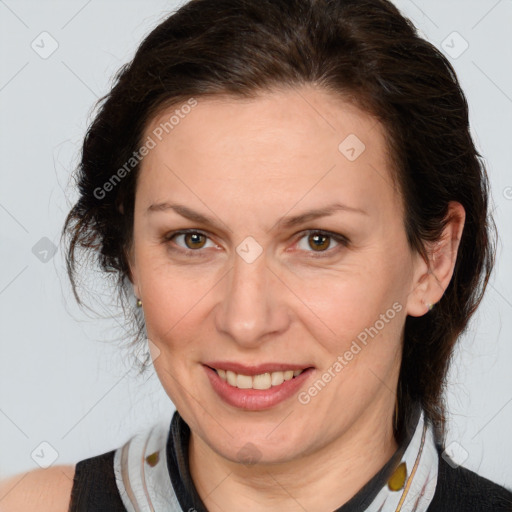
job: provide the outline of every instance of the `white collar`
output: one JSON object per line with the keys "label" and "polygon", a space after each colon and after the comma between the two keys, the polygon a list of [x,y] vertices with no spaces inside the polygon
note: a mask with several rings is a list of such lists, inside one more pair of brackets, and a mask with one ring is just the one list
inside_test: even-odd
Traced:
{"label": "white collar", "polygon": [[[167,449],[169,432],[169,423],[161,423],[146,431],[137,434],[114,452],[114,472],[119,493],[126,509],[130,512],[183,512],[172,484],[167,464]],[[365,510],[369,512],[426,512],[433,498],[437,484],[438,468],[438,456],[433,429],[430,422],[425,422],[424,412],[422,409],[413,435],[405,450],[397,467],[406,464],[402,479],[403,486],[397,490],[391,490],[388,484],[383,487]]]}

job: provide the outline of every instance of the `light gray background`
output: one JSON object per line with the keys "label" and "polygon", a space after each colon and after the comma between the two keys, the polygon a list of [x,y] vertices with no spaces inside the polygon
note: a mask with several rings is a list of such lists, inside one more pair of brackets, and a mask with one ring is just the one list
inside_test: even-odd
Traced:
{"label": "light gray background", "polygon": [[[1,65],[0,70],[0,221],[1,225],[0,268],[1,357],[0,362],[0,478],[36,467],[37,453],[44,459],[56,452],[55,464],[70,463],[116,448],[137,432],[158,421],[169,421],[174,408],[153,372],[136,379],[131,360],[108,340],[123,333],[121,318],[97,320],[80,311],[74,303],[66,277],[61,250],[44,254],[50,243],[44,237],[58,244],[61,227],[75,195],[68,178],[79,156],[80,144],[95,100],[107,92],[114,72],[131,58],[141,39],[179,4],[171,1],[28,1],[0,0]],[[498,266],[483,303],[466,336],[462,338],[452,366],[448,399],[450,441],[457,442],[458,457],[465,449],[469,455],[463,465],[499,483],[512,487],[512,273],[510,266],[512,251],[512,140],[512,37],[512,0],[476,0],[396,0],[397,5],[433,44],[448,51],[469,101],[473,136],[489,167],[496,219],[501,236]],[[48,51],[53,43],[45,31],[58,43],[58,49],[45,60],[31,47],[33,41],[39,52]],[[97,308],[107,314],[106,306],[98,301]],[[470,46],[458,57],[464,47],[464,39]]]}

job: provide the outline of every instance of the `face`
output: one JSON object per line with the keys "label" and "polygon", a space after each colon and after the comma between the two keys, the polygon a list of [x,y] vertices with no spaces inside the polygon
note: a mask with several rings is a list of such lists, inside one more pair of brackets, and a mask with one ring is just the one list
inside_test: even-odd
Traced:
{"label": "face", "polygon": [[[137,183],[131,265],[134,292],[142,301],[148,336],[154,348],[154,366],[163,387],[195,436],[218,455],[235,462],[246,456],[265,462],[285,462],[319,451],[354,432],[382,430],[382,418],[392,417],[401,356],[401,338],[406,315],[413,309],[413,290],[423,263],[406,245],[401,197],[393,186],[382,127],[375,119],[329,92],[311,88],[265,93],[251,100],[222,97],[199,99],[193,108],[172,107],[151,121],[145,134],[155,143],[143,161]],[[167,132],[161,128],[177,109],[182,113]]]}

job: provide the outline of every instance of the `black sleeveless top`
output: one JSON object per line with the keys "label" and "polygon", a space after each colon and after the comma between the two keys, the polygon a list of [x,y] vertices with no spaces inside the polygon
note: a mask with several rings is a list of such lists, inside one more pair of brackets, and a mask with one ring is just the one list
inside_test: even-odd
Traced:
{"label": "black sleeveless top", "polygon": [[[427,512],[512,512],[512,492],[461,466],[454,468],[441,457],[442,449],[438,446],[439,457],[438,480],[434,497]],[[69,512],[126,512],[117,488],[114,472],[114,450],[77,462],[71,496]],[[172,417],[167,444],[167,464],[172,484],[181,507],[185,511],[208,512],[197,492],[190,475],[188,456],[188,444],[190,436],[190,429],[176,410]],[[417,415],[413,418],[396,451],[385,465],[346,503],[333,512],[357,512],[366,509],[381,489],[387,482],[410,441],[419,417],[419,410]]]}

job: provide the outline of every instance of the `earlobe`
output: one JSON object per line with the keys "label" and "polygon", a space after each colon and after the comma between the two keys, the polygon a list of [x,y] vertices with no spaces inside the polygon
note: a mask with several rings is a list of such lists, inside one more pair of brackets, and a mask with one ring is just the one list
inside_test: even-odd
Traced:
{"label": "earlobe", "polygon": [[141,295],[140,296],[140,291],[138,285],[134,282],[132,282],[133,286],[133,288],[134,296],[138,299],[140,299]]}
{"label": "earlobe", "polygon": [[446,224],[440,239],[427,245],[428,262],[422,258],[418,268],[413,290],[410,294],[408,302],[408,314],[412,316],[422,316],[430,311],[435,304],[440,301],[451,280],[454,270],[459,246],[462,235],[465,219],[465,210],[460,203],[453,201],[449,203]]}
{"label": "earlobe", "polygon": [[130,281],[132,282],[133,292],[135,297],[139,299],[141,298],[140,291],[138,283],[137,274],[133,266],[131,264],[130,266]]}
{"label": "earlobe", "polygon": [[138,284],[138,278],[136,268],[134,255],[132,250],[130,250],[127,255],[127,259],[129,270],[129,278],[132,284],[134,296],[140,299],[140,292]]}
{"label": "earlobe", "polygon": [[423,316],[428,310],[425,299],[424,299],[428,290],[429,284],[429,275],[430,271],[427,263],[420,254],[416,254],[417,260],[418,262],[415,271],[415,277],[412,290],[409,294],[407,300],[407,314],[416,317]]}

